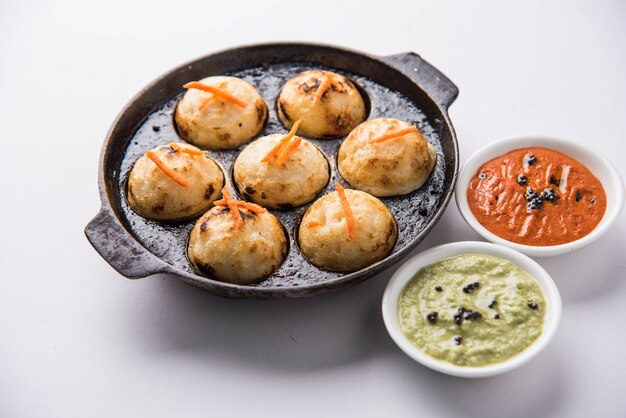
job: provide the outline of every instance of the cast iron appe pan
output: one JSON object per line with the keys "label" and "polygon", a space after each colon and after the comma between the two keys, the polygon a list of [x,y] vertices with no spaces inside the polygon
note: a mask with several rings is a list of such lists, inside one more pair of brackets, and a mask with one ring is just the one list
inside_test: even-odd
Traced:
{"label": "cast iron appe pan", "polygon": [[[414,53],[404,53],[390,56],[380,57],[326,45],[294,43],[274,43],[240,47],[212,54],[185,64],[165,74],[140,91],[121,111],[107,134],[100,156],[98,184],[102,206],[100,211],[85,229],[86,236],[98,253],[118,272],[128,278],[135,279],[159,273],[168,273],[188,284],[204,289],[221,296],[241,298],[261,298],[302,297],[337,290],[360,282],[398,262],[417,246],[438,221],[450,201],[457,178],[459,160],[456,136],[448,115],[448,108],[458,95],[458,88],[439,71]],[[191,80],[250,68],[292,62],[301,63],[344,71],[364,77],[403,95],[416,105],[423,114],[440,142],[444,163],[442,195],[428,221],[408,243],[381,261],[356,272],[338,275],[332,279],[304,285],[277,286],[234,285],[210,279],[179,268],[156,256],[140,243],[133,233],[122,208],[120,188],[120,168],[128,144],[139,127],[150,114],[180,93],[182,85]]]}

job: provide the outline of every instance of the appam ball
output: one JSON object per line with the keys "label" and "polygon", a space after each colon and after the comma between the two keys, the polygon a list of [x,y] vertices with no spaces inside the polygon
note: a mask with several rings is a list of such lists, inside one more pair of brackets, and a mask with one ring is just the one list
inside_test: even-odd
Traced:
{"label": "appam ball", "polygon": [[[380,197],[387,196],[405,195],[421,187],[428,179],[436,163],[436,153],[434,148],[424,137],[417,127],[408,123],[395,119],[381,118],[366,121],[353,130],[343,142],[338,153],[338,169],[341,176],[354,188]],[[375,142],[378,138],[382,142]]]}
{"label": "appam ball", "polygon": [[242,207],[238,208],[244,223],[237,228],[234,217],[228,207],[220,206],[215,206],[203,215],[196,223],[190,235],[188,243],[188,258],[194,268],[201,274],[213,279],[229,283],[244,285],[258,282],[271,274],[280,267],[287,254],[287,239],[283,228],[277,218],[268,212],[257,213]]}
{"label": "appam ball", "polygon": [[266,207],[287,209],[303,205],[314,199],[324,188],[327,184],[329,179],[329,166],[327,160],[319,149],[311,143],[296,136],[291,139],[301,141],[282,164],[276,165],[276,158],[263,162],[264,157],[278,144],[285,135],[277,134],[272,134],[256,140],[246,147],[239,155],[234,164],[234,180],[241,194],[245,199]]}
{"label": "appam ball", "polygon": [[301,73],[287,82],[280,93],[277,103],[277,112],[280,120],[286,128],[290,129],[295,121],[302,120],[298,132],[305,136],[318,139],[343,137],[366,118],[366,110],[363,98],[353,82],[342,75],[333,72],[320,70],[309,70]]}
{"label": "appam ball", "polygon": [[[186,84],[188,89],[178,104],[175,111],[175,119],[178,132],[182,138],[195,145],[204,149],[219,150],[236,149],[250,140],[261,132],[266,122],[268,115],[267,106],[254,86],[244,80],[235,77],[221,76],[211,76],[198,81]],[[203,86],[208,86],[226,94],[225,99],[222,95],[202,90]],[[188,86],[197,86],[193,88]]]}
{"label": "appam ball", "polygon": [[385,258],[395,244],[398,232],[396,222],[389,210],[380,200],[362,191],[345,189],[345,196],[355,221],[354,235],[351,240],[348,235],[348,221],[337,191],[328,194],[315,201],[305,212],[298,229],[298,244],[302,253],[310,262],[319,267],[333,271],[350,272],[362,269]]}
{"label": "appam ball", "polygon": [[[130,172],[128,180],[128,202],[133,210],[146,218],[171,221],[188,219],[199,215],[206,211],[217,198],[224,184],[224,176],[219,166],[208,154],[191,145],[183,143],[171,143],[166,146],[160,146],[149,151],[136,161]],[[161,167],[149,156],[157,159]],[[175,178],[165,172],[170,170]]]}

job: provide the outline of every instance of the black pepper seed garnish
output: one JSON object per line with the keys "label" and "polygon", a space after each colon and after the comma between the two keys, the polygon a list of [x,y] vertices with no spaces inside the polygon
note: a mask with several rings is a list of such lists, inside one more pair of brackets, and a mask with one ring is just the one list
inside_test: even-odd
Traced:
{"label": "black pepper seed garnish", "polygon": [[559,180],[553,175],[551,175],[549,179],[549,183],[556,186],[560,186],[560,180]]}
{"label": "black pepper seed garnish", "polygon": [[486,177],[486,175],[485,174],[481,172],[480,174],[479,172],[478,178],[481,179],[485,179]]}
{"label": "black pepper seed garnish", "polygon": [[495,314],[494,317],[494,319],[499,319],[500,317],[500,315],[499,314]]}
{"label": "black pepper seed garnish", "polygon": [[427,319],[430,323],[434,323],[437,321],[438,317],[438,312],[432,312],[427,315]]}
{"label": "black pepper seed garnish", "polygon": [[443,290],[444,289],[440,286],[436,286],[435,289],[437,292],[442,292]]}
{"label": "black pepper seed garnish", "polygon": [[556,200],[560,199],[560,197],[553,188],[545,188],[541,193],[541,198],[546,201],[551,202],[556,202]]}
{"label": "black pepper seed garnish", "polygon": [[456,345],[461,345],[462,343],[462,337],[460,336],[456,336],[454,339]]}
{"label": "black pepper seed garnish", "polygon": [[470,310],[466,310],[463,314],[463,319],[466,320],[478,320],[482,318],[482,314],[479,312]]}
{"label": "black pepper seed garnish", "polygon": [[454,320],[457,325],[461,325],[463,321],[463,313],[465,312],[465,308],[462,306],[458,308],[458,309],[454,316]]}
{"label": "black pepper seed garnish", "polygon": [[526,191],[524,196],[527,201],[531,201],[534,199],[538,198],[539,196],[533,189],[529,187]]}
{"label": "black pepper seed garnish", "polygon": [[488,307],[491,308],[492,308],[497,304],[497,300],[495,299],[493,299]]}
{"label": "black pepper seed garnish", "polygon": [[576,202],[579,202],[582,198],[582,193],[581,195],[580,191],[576,191],[575,198]]}
{"label": "black pepper seed garnish", "polygon": [[473,293],[475,289],[479,288],[480,284],[477,282],[473,282],[475,283],[471,283],[462,288],[462,291],[465,293]]}
{"label": "black pepper seed garnish", "polygon": [[539,197],[533,199],[527,203],[526,208],[528,213],[532,212],[534,210],[541,210],[543,207],[543,200]]}
{"label": "black pepper seed garnish", "polygon": [[531,301],[531,302],[528,303],[528,307],[531,309],[536,310],[538,309],[538,304],[535,304],[537,303]]}
{"label": "black pepper seed garnish", "polygon": [[152,127],[152,128],[154,132],[158,132],[160,131],[160,127],[155,125],[153,126]]}
{"label": "black pepper seed garnish", "polygon": [[525,175],[521,174],[520,174],[517,179],[517,183],[522,186],[524,186],[528,184],[528,179]]}
{"label": "black pepper seed garnish", "polygon": [[524,157],[524,164],[531,166],[537,163],[537,157],[534,155],[528,155]]}

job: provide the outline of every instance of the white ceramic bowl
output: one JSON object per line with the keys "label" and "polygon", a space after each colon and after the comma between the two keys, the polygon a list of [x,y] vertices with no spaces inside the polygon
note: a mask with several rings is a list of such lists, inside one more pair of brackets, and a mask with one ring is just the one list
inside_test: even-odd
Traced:
{"label": "white ceramic bowl", "polygon": [[[570,252],[582,247],[594,241],[607,231],[619,216],[624,204],[624,184],[618,172],[607,159],[581,145],[561,139],[539,136],[516,136],[502,139],[491,143],[476,151],[465,163],[459,175],[455,190],[455,196],[457,207],[465,220],[476,232],[489,241],[508,246],[529,255],[537,257],[558,255]],[[548,246],[532,246],[515,243],[504,239],[487,230],[483,225],[479,223],[470,210],[467,198],[467,190],[472,177],[484,163],[514,150],[529,147],[543,147],[558,151],[575,159],[587,167],[601,181],[607,196],[607,207],[603,218],[593,231],[580,239],[564,244]]]}
{"label": "white ceramic bowl", "polygon": [[[382,303],[382,310],[384,322],[390,335],[394,341],[409,357],[430,368],[446,374],[463,377],[485,377],[504,373],[520,366],[528,361],[537,354],[549,343],[556,331],[561,317],[561,299],[558,289],[549,275],[541,266],[528,257],[514,250],[499,245],[483,242],[466,241],[447,244],[432,248],[409,259],[394,274],[385,291]],[[398,311],[398,302],[402,291],[408,283],[420,269],[444,259],[463,254],[480,254],[491,255],[511,261],[519,266],[535,279],[543,293],[546,304],[546,309],[542,333],[529,347],[506,361],[490,365],[476,367],[458,366],[451,363],[436,359],[421,351],[406,338],[400,327]]]}

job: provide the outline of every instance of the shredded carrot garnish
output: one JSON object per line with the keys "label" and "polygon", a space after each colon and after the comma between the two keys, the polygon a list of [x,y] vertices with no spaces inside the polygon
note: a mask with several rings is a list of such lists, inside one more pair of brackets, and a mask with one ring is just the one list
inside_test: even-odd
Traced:
{"label": "shredded carrot garnish", "polygon": [[314,228],[323,225],[322,223],[316,221],[312,221],[307,224],[307,228]]}
{"label": "shredded carrot garnish", "polygon": [[275,166],[281,166],[287,159],[292,152],[301,144],[302,139],[298,137],[282,148],[275,162]]}
{"label": "shredded carrot garnish", "polygon": [[[195,89],[211,93],[238,106],[243,108],[247,107],[248,103],[218,88],[211,86],[206,85],[196,81],[185,84],[183,87],[189,89]],[[207,105],[204,101],[201,105],[202,108]]]}
{"label": "shredded carrot garnish", "polygon": [[203,151],[197,149],[182,147],[178,144],[173,142],[169,142],[168,146],[179,152],[185,153],[190,155],[193,156],[201,156],[205,154]]}
{"label": "shredded carrot garnish", "polygon": [[261,161],[264,162],[268,162],[277,154],[278,154],[285,144],[290,140],[290,136],[288,135],[284,137],[283,137],[276,146],[271,149]]}
{"label": "shredded carrot garnish", "polygon": [[412,127],[407,128],[388,134],[381,136],[370,141],[370,143],[380,143],[385,141],[403,136],[417,131],[416,127],[412,126]]}
{"label": "shredded carrot garnish", "polygon": [[[262,213],[267,212],[267,209],[255,204],[249,202],[243,201],[231,201],[238,207],[244,208],[250,211],[258,214]],[[228,206],[226,199],[221,199],[214,202],[214,206]]]}
{"label": "shredded carrot garnish", "polygon": [[325,79],[323,83],[318,87],[316,94],[315,101],[319,101],[325,92],[330,88],[334,81],[333,76],[329,73],[325,73]]}
{"label": "shredded carrot garnish", "polygon": [[335,184],[342,207],[346,218],[347,228],[347,234],[348,240],[352,240],[354,238],[356,226],[355,220],[353,214],[346,197],[344,188],[338,183],[336,181]]}
{"label": "shredded carrot garnish", "polygon": [[271,149],[261,161],[264,162],[269,162],[274,156],[278,155],[287,142],[296,134],[301,121],[297,120],[293,125],[288,134],[282,138],[276,146]]}
{"label": "shredded carrot garnish", "polygon": [[175,171],[164,162],[152,151],[147,151],[146,155],[159,169],[173,180],[182,186],[187,187],[188,185],[187,180]]}
{"label": "shredded carrot garnish", "polygon": [[201,113],[203,111],[205,107],[209,104],[209,102],[215,98],[214,96],[205,97],[198,107],[198,109]]}
{"label": "shredded carrot garnish", "polygon": [[237,229],[243,224],[243,220],[239,211],[237,205],[228,189],[225,186],[222,191],[226,204],[229,208],[232,215],[235,219],[235,228]]}
{"label": "shredded carrot garnish", "polygon": [[260,206],[249,202],[243,201],[237,201],[237,205],[240,207],[244,208],[258,214],[266,212],[268,210]]}

